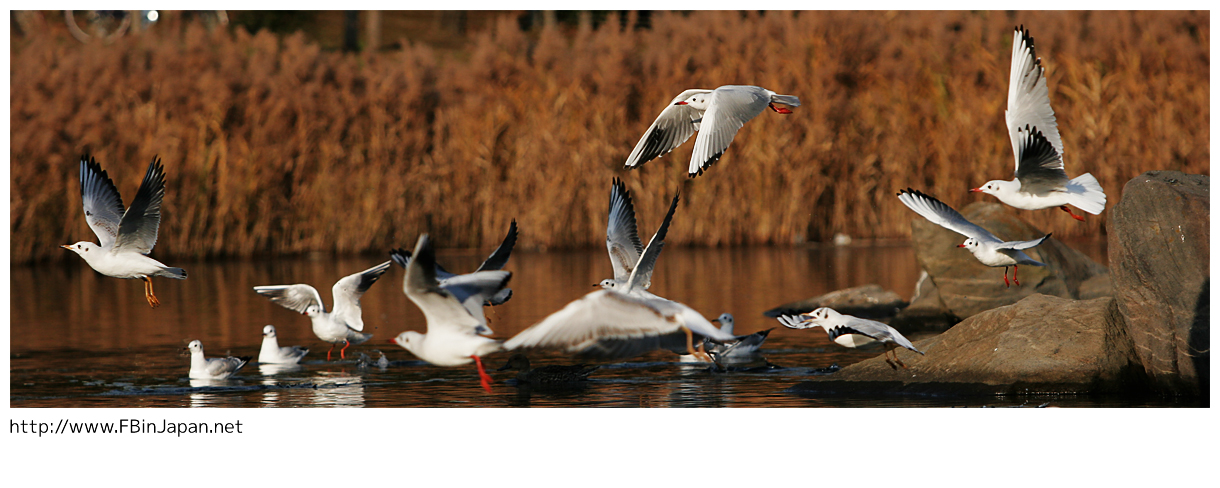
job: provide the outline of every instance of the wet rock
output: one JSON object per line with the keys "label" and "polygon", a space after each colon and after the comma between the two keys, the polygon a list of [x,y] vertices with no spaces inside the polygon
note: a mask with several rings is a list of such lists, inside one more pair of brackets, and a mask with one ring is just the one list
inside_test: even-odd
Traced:
{"label": "wet rock", "polygon": [[1142,368],[1113,299],[1108,297],[1083,301],[1040,295],[1030,296],[1015,304],[976,314],[937,336],[913,343],[927,354],[923,356],[900,348],[897,356],[910,368],[893,370],[881,355],[846,367],[833,375],[798,384],[788,391],[804,394],[979,394],[996,395],[1034,393],[1128,393],[1144,389]]}
{"label": "wet rock", "polygon": [[1189,175],[1174,171],[1151,171],[1133,179],[1124,186],[1121,201],[1109,211],[1107,227],[1109,231],[1109,253],[1115,299],[1146,372],[1161,389],[1176,393],[1208,396],[1210,376],[1209,283],[1210,180],[1208,176]]}
{"label": "wet rock", "polygon": [[785,304],[764,312],[765,316],[774,318],[781,315],[805,313],[820,307],[830,307],[841,313],[872,319],[892,317],[898,309],[904,307],[907,303],[894,292],[882,289],[879,285],[871,284],[858,287],[845,289],[832,292],[819,296]]}
{"label": "wet rock", "polygon": [[[1003,268],[993,268],[980,264],[969,251],[955,247],[965,240],[963,236],[919,217],[912,219],[912,240],[917,260],[933,281],[946,312],[956,317],[964,318],[1002,306],[1009,305],[1035,293],[1068,298],[1078,298],[1081,285],[1095,276],[1106,274],[1107,269],[1052,237],[1037,247],[1025,250],[1030,257],[1048,265],[1043,267],[1020,266],[1017,273],[1021,285],[1004,286]],[[1019,218],[1015,210],[997,203],[977,202],[966,206],[961,212],[966,218],[1005,240],[1029,240],[1038,238],[1046,234]]]}

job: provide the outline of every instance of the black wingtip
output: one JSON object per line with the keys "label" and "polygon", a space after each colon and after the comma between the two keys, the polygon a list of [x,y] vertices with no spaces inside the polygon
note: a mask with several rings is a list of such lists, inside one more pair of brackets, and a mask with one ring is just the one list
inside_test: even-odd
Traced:
{"label": "black wingtip", "polygon": [[389,253],[392,261],[400,266],[405,268],[412,256],[411,252],[401,248],[396,248],[389,251]]}

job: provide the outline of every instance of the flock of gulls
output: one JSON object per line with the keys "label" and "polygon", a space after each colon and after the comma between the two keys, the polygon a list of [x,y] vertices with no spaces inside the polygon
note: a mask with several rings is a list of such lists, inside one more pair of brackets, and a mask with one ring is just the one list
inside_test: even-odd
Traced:
{"label": "flock of gulls", "polygon": [[[485,373],[481,357],[501,351],[515,352],[501,370],[518,369],[518,381],[581,381],[597,366],[548,366],[531,370],[524,350],[547,348],[598,359],[622,359],[665,347],[693,360],[713,362],[756,354],[770,330],[742,336],[733,335],[733,317],[726,313],[717,318],[719,328],[690,306],[650,293],[651,278],[680,198],[676,193],[660,226],[645,246],[639,237],[631,194],[617,177],[611,183],[606,241],[613,277],[601,281],[594,290],[505,341],[496,340],[482,309],[511,299],[511,272],[503,270],[519,234],[515,219],[502,243],[475,272],[453,275],[436,262],[433,240],[426,234],[420,235],[412,250],[392,249],[389,260],[341,279],[332,286],[332,307],[328,311],[318,290],[307,284],[255,286],[254,291],[279,305],[307,316],[317,337],[330,344],[327,361],[338,346],[341,359],[349,346],[368,341],[373,335],[363,332],[360,297],[395,264],[405,269],[402,291],[424,314],[427,332],[406,331],[389,340],[424,361],[442,367],[476,365],[483,388],[491,392],[491,378]],[[1016,164],[1014,180],[992,180],[970,192],[984,192],[1015,208],[1034,210],[1057,207],[1083,222],[1068,206],[1096,215],[1104,209],[1106,196],[1090,173],[1069,180],[1063,168],[1062,148],[1042,66],[1027,29],[1015,29],[1006,119]],[[99,164],[87,155],[80,159],[81,192],[86,221],[100,241],[61,246],[79,254],[94,270],[107,276],[143,280],[148,305],[158,307],[151,276],[186,279],[186,271],[165,265],[147,256],[156,243],[166,175],[159,159],[153,159],[131,205],[124,210],[117,188]],[[624,164],[629,170],[669,153],[698,132],[688,170],[690,178],[704,174],[724,153],[741,127],[768,108],[782,115],[801,105],[799,98],[754,86],[730,85],[713,89],[688,89],[673,99],[645,132]],[[1023,252],[1044,242],[1049,236],[1027,241],[1006,241],[964,218],[957,210],[922,192],[908,188],[898,192],[899,201],[926,219],[966,237],[962,245],[984,265],[1004,268],[1004,282],[1009,285],[1007,267],[1012,267],[1014,285],[1018,265],[1044,266]],[[822,327],[833,342],[849,348],[881,347],[891,368],[906,367],[898,357],[899,347],[923,354],[893,327],[821,307],[806,314],[778,316],[780,324],[795,329]],[[205,358],[200,340],[190,341],[191,379],[224,379],[239,371],[252,357]],[[306,348],[278,346],[275,326],[266,325],[259,363],[296,364],[309,352]]]}

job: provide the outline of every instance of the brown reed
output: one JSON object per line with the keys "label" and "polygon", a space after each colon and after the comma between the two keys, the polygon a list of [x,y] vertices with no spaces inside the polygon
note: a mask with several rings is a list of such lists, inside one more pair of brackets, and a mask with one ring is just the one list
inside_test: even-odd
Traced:
{"label": "brown reed", "polygon": [[[168,169],[167,194],[156,257],[379,251],[413,243],[418,233],[429,232],[447,247],[493,247],[513,217],[520,223],[522,248],[596,246],[603,240],[609,180],[622,176],[633,193],[643,235],[651,235],[675,190],[682,189],[684,201],[668,237],[673,244],[720,245],[791,243],[826,240],[838,231],[859,238],[907,238],[913,214],[896,200],[895,191],[910,185],[958,207],[983,198],[965,191],[990,179],[1010,179],[1013,163],[1003,119],[1014,24],[1030,27],[1047,72],[1070,175],[1093,172],[1115,205],[1127,180],[1147,170],[1170,169],[1209,175],[1209,12],[695,12],[655,14],[649,30],[622,30],[615,18],[596,29],[521,31],[511,17],[472,37],[466,50],[447,56],[408,42],[401,51],[359,54],[327,53],[298,35],[151,31],[107,45],[87,45],[51,34],[12,38],[11,60],[10,258],[15,263],[70,256],[55,246],[92,237],[81,213],[76,157],[88,150],[106,168],[129,203],[151,157],[159,154]],[[762,114],[743,128],[722,160],[697,180],[684,176],[693,141],[631,173],[621,167],[639,137],[669,100],[685,88],[751,83],[802,98],[793,115]],[[1059,237],[1104,234],[1104,214],[1079,224],[1055,209],[1021,214],[1036,226]]]}

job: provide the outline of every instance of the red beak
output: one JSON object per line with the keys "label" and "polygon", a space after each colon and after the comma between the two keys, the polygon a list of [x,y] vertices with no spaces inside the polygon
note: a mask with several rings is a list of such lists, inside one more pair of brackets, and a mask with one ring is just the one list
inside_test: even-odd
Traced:
{"label": "red beak", "polygon": [[964,248],[965,246],[965,244],[960,244],[955,247]]}
{"label": "red beak", "polygon": [[685,101],[679,101],[681,102],[676,102],[675,105],[685,105],[689,104]]}
{"label": "red beak", "polygon": [[391,338],[386,340],[388,341],[386,342],[390,343],[397,344],[396,338]]}
{"label": "red beak", "polygon": [[972,188],[974,189],[970,189],[969,192],[982,192],[982,189],[980,188]]}

